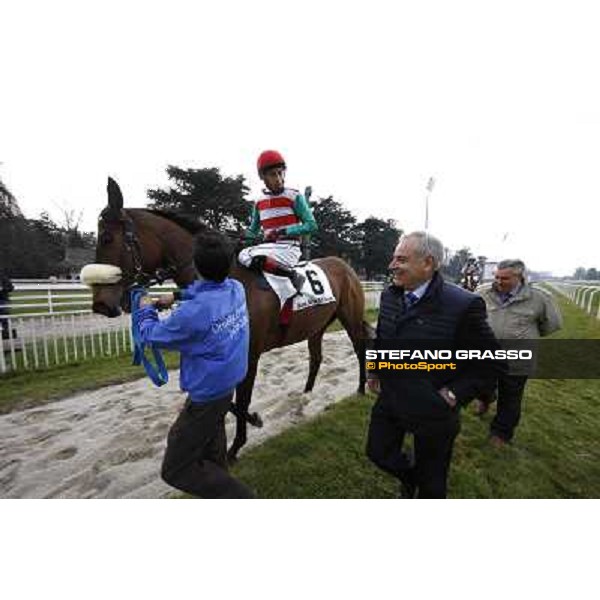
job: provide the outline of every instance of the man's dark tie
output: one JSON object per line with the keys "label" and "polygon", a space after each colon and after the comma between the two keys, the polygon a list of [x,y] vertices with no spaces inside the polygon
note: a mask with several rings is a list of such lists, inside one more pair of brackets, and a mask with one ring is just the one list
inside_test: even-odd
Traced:
{"label": "man's dark tie", "polygon": [[407,291],[405,295],[406,305],[407,309],[409,309],[413,307],[415,303],[419,300],[419,298],[416,294],[411,291]]}

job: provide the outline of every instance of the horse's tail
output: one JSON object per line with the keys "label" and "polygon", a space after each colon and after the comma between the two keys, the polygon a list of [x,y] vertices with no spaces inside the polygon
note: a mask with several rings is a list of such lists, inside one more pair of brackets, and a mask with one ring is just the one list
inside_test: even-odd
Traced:
{"label": "horse's tail", "polygon": [[363,336],[364,340],[375,339],[376,335],[376,329],[371,324],[366,321],[363,320],[362,324],[363,328]]}

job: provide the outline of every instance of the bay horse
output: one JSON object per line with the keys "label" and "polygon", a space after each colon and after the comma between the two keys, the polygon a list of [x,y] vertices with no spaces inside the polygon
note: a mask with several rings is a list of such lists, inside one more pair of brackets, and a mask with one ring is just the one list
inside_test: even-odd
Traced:
{"label": "bay horse", "polygon": [[[313,306],[294,313],[288,325],[284,329],[279,324],[280,302],[275,293],[261,285],[257,274],[234,261],[229,275],[243,283],[246,293],[250,326],[250,344],[247,376],[237,387],[232,411],[236,417],[236,431],[234,440],[228,451],[229,462],[235,461],[238,451],[247,442],[247,423],[257,426],[263,425],[259,415],[248,413],[260,354],[272,349],[307,340],[310,358],[308,375],[304,392],[312,391],[322,359],[322,338],[328,326],[337,318],[345,329],[352,343],[359,362],[359,394],[365,394],[366,371],[362,353],[364,340],[369,336],[370,326],[363,320],[365,303],[363,290],[357,275],[349,265],[336,256],[314,260],[325,272],[330,282],[335,301],[329,304]],[[196,277],[193,261],[193,237],[204,225],[192,224],[177,216],[149,209],[124,209],[122,193],[117,183],[109,177],[108,187],[108,205],[101,213],[98,226],[98,241],[96,251],[96,262],[119,267],[121,275],[115,283],[93,285],[93,311],[108,317],[116,317],[124,310],[129,311],[128,289],[135,283],[148,283],[168,274],[180,288],[189,285]]]}

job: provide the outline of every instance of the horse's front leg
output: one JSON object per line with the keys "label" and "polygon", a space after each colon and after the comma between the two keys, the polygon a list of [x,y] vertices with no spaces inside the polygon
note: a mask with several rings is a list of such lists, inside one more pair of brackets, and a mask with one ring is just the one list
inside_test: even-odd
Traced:
{"label": "horse's front leg", "polygon": [[235,437],[232,444],[227,453],[228,462],[232,463],[236,461],[238,452],[247,443],[247,423],[249,422],[255,426],[262,427],[262,421],[257,413],[249,414],[248,410],[251,400],[253,387],[256,374],[258,361],[253,361],[248,366],[248,371],[245,379],[237,386],[236,393],[235,404],[232,408],[232,411],[236,417],[236,430]]}

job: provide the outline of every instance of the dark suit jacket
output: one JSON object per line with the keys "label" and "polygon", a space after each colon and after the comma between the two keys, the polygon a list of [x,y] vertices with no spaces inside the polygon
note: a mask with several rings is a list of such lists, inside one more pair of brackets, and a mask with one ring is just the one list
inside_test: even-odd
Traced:
{"label": "dark suit jacket", "polygon": [[[452,350],[472,348],[473,344],[481,343],[493,348],[500,348],[487,321],[485,304],[482,298],[455,285],[444,281],[439,273],[435,273],[425,295],[408,311],[404,304],[404,289],[392,285],[382,292],[377,330],[377,339],[421,341],[426,340],[444,341],[444,347]],[[457,371],[444,370],[425,373],[419,379],[396,377],[381,377],[382,394],[393,394],[401,404],[404,412],[416,417],[421,416],[438,419],[448,415],[450,408],[448,404],[436,391],[445,386],[455,393],[459,405],[463,405],[479,395],[491,392],[496,383],[497,373],[506,367],[502,364],[496,364],[492,370],[483,376],[481,372],[464,369]]]}

